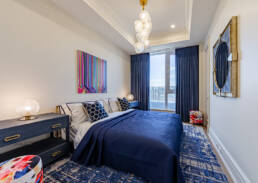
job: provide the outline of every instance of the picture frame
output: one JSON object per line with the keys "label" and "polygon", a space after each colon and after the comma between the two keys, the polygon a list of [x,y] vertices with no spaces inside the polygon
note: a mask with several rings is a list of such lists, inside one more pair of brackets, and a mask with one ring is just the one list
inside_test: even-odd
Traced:
{"label": "picture frame", "polygon": [[[224,30],[220,35],[220,38],[218,39],[213,47],[213,94],[222,97],[230,97],[234,98],[238,97],[238,44],[237,23],[237,18],[235,15],[230,21]],[[225,49],[227,50],[222,50],[223,44]],[[225,58],[222,60],[223,56]],[[219,60],[221,62],[218,64]],[[227,45],[226,47],[224,46]]]}

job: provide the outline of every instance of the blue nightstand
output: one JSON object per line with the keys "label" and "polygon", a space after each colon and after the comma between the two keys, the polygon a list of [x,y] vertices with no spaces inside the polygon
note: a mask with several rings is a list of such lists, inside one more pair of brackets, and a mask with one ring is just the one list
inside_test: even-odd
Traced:
{"label": "blue nightstand", "polygon": [[139,102],[137,101],[129,101],[130,107],[131,108],[137,109],[139,106]]}
{"label": "blue nightstand", "polygon": [[[0,121],[0,152],[1,152],[1,148],[9,145],[29,139],[35,137],[45,134],[51,134],[50,137],[36,142],[4,153],[0,153],[0,162],[2,162],[15,157],[26,155],[31,155],[31,154],[40,156],[43,162],[44,167],[45,166],[65,155],[70,153],[69,131],[70,123],[69,116],[65,115],[62,115],[52,113],[39,115],[37,119],[26,121],[20,121],[16,119]],[[66,141],[61,138],[55,138],[53,133],[62,129],[66,129]]]}

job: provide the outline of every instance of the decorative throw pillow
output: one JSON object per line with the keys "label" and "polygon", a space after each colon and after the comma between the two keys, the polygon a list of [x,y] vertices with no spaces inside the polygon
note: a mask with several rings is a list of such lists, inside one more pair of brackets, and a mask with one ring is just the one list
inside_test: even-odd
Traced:
{"label": "decorative throw pillow", "polygon": [[130,107],[130,105],[127,99],[125,98],[122,99],[118,98],[119,103],[122,111],[125,111],[129,109]]}
{"label": "decorative throw pillow", "polygon": [[93,122],[97,121],[106,117],[108,117],[108,115],[104,108],[99,102],[95,102],[94,104],[88,103],[84,103],[85,108],[87,113],[88,113],[88,115],[91,120],[91,122]]}
{"label": "decorative throw pillow", "polygon": [[119,103],[117,99],[115,98],[111,98],[108,100],[110,107],[112,113],[115,112],[119,111],[119,108],[118,103]]}
{"label": "decorative throw pillow", "polygon": [[84,108],[82,103],[68,103],[66,104],[67,108],[67,109],[63,108],[65,109],[66,112],[68,108],[69,112],[70,110],[70,113],[67,112],[66,114],[71,116],[71,122],[72,124],[84,122],[89,120],[87,116],[84,111]]}
{"label": "decorative throw pillow", "polygon": [[104,108],[107,113],[111,113],[111,110],[109,104],[108,99],[105,99],[101,100],[97,100],[97,102],[99,102]]}

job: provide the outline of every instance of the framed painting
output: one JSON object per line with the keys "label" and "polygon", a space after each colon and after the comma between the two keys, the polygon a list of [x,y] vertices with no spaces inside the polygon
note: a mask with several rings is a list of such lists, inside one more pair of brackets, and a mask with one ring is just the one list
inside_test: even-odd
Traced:
{"label": "framed painting", "polygon": [[86,93],[107,93],[107,61],[89,54],[79,50],[77,52],[77,78],[78,80],[77,85],[77,89],[79,94]]}
{"label": "framed painting", "polygon": [[237,33],[237,17],[233,17],[228,24],[225,29],[220,36],[220,37],[213,47],[213,94],[218,96],[225,97],[237,97],[237,93],[238,87],[237,89],[238,79],[238,56]]}

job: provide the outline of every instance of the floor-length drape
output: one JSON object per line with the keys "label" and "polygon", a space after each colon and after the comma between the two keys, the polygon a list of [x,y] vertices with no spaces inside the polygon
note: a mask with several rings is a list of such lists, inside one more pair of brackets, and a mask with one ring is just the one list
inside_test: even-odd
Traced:
{"label": "floor-length drape", "polygon": [[176,49],[176,113],[181,115],[182,120],[186,122],[189,122],[189,111],[192,110],[198,110],[199,108],[199,46],[194,46],[192,47],[191,47]]}
{"label": "floor-length drape", "polygon": [[134,95],[135,99],[139,101],[139,109],[145,110],[149,110],[149,97],[150,77],[150,56],[149,52],[144,54],[132,55],[131,58],[131,93]]}

